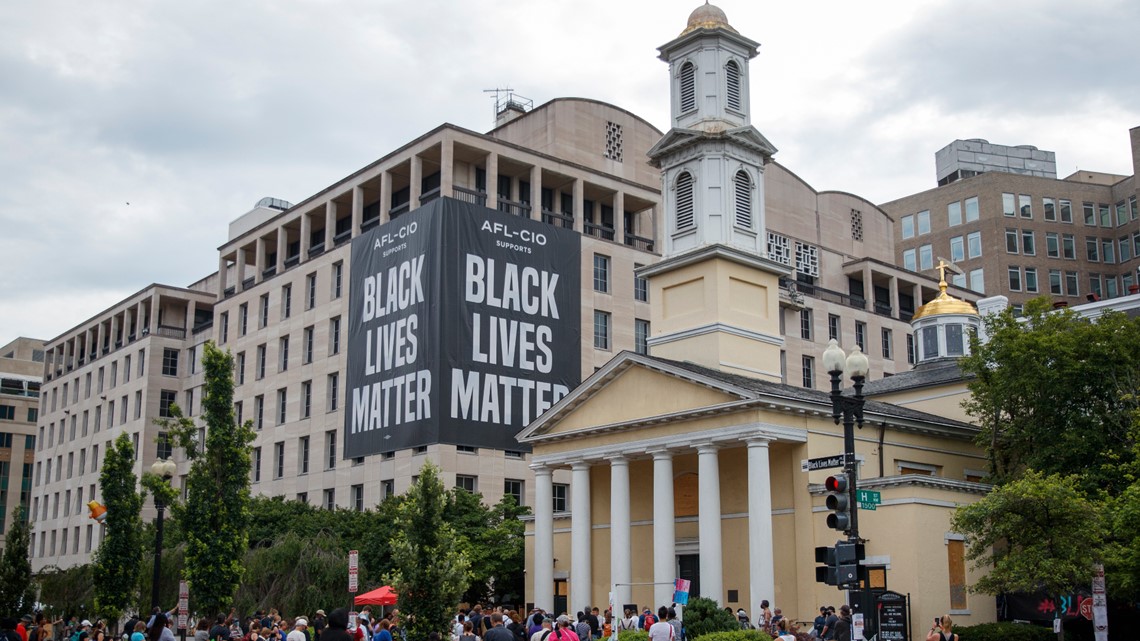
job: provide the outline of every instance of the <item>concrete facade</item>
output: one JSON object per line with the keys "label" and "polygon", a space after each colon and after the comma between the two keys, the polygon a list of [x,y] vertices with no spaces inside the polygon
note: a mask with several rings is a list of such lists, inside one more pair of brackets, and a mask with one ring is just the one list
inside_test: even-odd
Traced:
{"label": "concrete facade", "polygon": [[32,488],[36,433],[39,409],[39,401],[45,353],[43,341],[20,337],[0,348],[0,551],[4,546],[8,532],[17,519],[29,519],[32,502]]}

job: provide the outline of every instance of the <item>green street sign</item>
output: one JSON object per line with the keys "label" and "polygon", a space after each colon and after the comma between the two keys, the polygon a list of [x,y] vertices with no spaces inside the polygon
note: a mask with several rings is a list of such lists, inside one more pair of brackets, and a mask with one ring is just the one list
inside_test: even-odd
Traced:
{"label": "green street sign", "polygon": [[[869,490],[857,490],[857,494],[856,498],[859,503],[869,505],[877,505],[881,504],[881,494],[879,491]],[[861,505],[862,508],[867,509],[876,509],[873,507],[867,507]]]}

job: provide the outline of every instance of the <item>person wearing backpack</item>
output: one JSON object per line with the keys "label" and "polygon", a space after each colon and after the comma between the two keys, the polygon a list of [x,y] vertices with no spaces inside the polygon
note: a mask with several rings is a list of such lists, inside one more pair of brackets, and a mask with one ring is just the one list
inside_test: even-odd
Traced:
{"label": "person wearing backpack", "polygon": [[529,641],[547,641],[553,631],[553,619],[549,617],[543,617],[540,623],[540,628],[531,635]]}
{"label": "person wearing backpack", "polygon": [[648,632],[652,625],[657,622],[657,620],[648,608],[646,608],[641,621],[641,628]]}

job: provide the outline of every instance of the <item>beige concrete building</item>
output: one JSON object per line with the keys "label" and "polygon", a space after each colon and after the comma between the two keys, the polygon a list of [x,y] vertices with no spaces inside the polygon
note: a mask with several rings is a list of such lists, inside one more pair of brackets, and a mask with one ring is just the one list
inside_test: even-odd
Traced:
{"label": "beige concrete building", "polygon": [[[1135,172],[1131,177],[1081,170],[1059,180],[1045,172],[1023,167],[1035,155],[1051,154],[1032,147],[1005,147],[980,140],[955,142],[970,159],[1001,160],[1001,164],[966,164],[954,169],[939,156],[941,186],[881,205],[893,219],[897,262],[906,269],[929,272],[941,256],[956,263],[964,272],[954,277],[955,284],[985,295],[1005,295],[1016,310],[1028,300],[1041,295],[1051,296],[1059,304],[1072,305],[1096,298],[1115,298],[1136,290],[1140,265],[1140,217],[1137,200],[1140,190],[1140,126],[1129,132]],[[1021,162],[1021,167],[1001,166]]]}
{"label": "beige concrete building", "polygon": [[28,519],[32,501],[32,481],[35,447],[35,436],[39,410],[39,401],[44,359],[44,341],[22,337],[0,347],[0,551],[4,546],[7,533],[17,519]]}
{"label": "beige concrete building", "polygon": [[[830,395],[784,379],[776,364],[794,350],[783,342],[790,266],[756,238],[768,238],[765,221],[776,227],[770,196],[789,174],[770,161],[774,148],[749,124],[746,109],[733,113],[734,84],[745,78],[757,44],[738,34],[718,8],[706,4],[693,12],[683,33],[660,49],[673,81],[673,128],[650,153],[665,177],[664,233],[668,239],[661,260],[638,271],[649,281],[653,333],[648,354],[620,353],[518,436],[532,448],[538,495],[527,541],[527,593],[537,606],[572,612],[590,604],[648,607],[671,603],[674,578],[690,579],[692,593],[756,614],[761,600],[769,600],[793,620],[810,620],[820,604],[841,602],[844,595],[815,581],[814,547],[831,545],[841,535],[824,524],[823,471],[805,472],[804,460],[843,452],[843,430],[833,421]],[[861,513],[860,535],[867,547],[868,590],[911,593],[911,637],[932,617],[949,612],[961,623],[989,621],[996,617],[993,599],[969,596],[962,537],[948,527],[953,507],[979,499],[989,488],[978,482],[985,455],[971,443],[977,430],[950,406],[963,388],[960,374],[946,377],[940,371],[966,349],[965,332],[980,323],[973,305],[951,295],[942,281],[936,297],[906,313],[920,339],[917,369],[868,384],[896,404],[869,400],[855,445],[861,488],[881,491],[882,505]],[[875,297],[897,315],[904,277],[915,283],[915,303],[927,297],[915,275],[866,260],[832,265],[854,282],[858,275],[881,275],[888,296]],[[840,250],[858,243],[855,211],[843,211],[842,226],[816,212],[814,220]],[[570,469],[569,499],[552,492],[554,475]],[[885,215],[860,232],[886,232]],[[832,206],[846,209],[858,199],[836,195]],[[881,375],[884,359],[872,359],[872,379]],[[690,80],[688,65],[703,69],[698,81]],[[811,239],[812,222],[806,222],[799,237]],[[847,346],[855,342],[850,334],[838,333]]]}

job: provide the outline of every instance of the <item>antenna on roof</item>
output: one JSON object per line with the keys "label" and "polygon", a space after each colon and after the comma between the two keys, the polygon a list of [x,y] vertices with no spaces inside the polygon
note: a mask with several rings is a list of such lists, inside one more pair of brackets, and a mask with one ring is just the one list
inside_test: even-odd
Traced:
{"label": "antenna on roof", "polygon": [[493,118],[497,118],[504,95],[509,97],[514,90],[508,87],[506,88],[496,88],[483,90],[484,93],[493,94],[495,100]]}
{"label": "antenna on roof", "polygon": [[483,93],[494,94],[495,99],[494,114],[495,127],[497,127],[530,110],[533,106],[533,101],[517,94],[510,88],[483,89]]}

